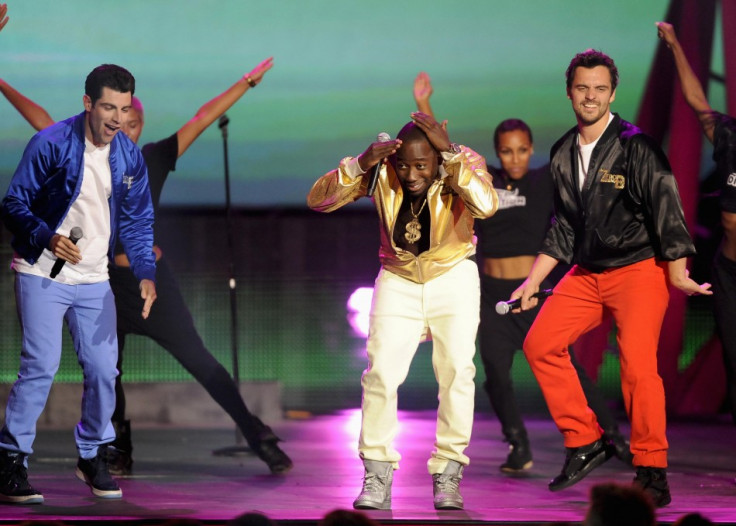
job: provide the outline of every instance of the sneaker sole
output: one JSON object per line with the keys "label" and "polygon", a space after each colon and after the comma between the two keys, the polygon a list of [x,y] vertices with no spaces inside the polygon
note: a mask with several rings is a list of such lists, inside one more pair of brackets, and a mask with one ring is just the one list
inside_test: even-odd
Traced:
{"label": "sneaker sole", "polygon": [[391,502],[389,499],[388,501],[378,502],[364,502],[358,503],[357,501],[353,503],[353,508],[361,510],[391,510]]}
{"label": "sneaker sole", "polygon": [[12,504],[31,505],[35,505],[44,503],[44,497],[40,494],[33,494],[35,495],[20,496],[16,496],[0,495],[0,502],[8,503]]}
{"label": "sneaker sole", "polygon": [[293,464],[286,466],[277,466],[273,467],[269,466],[269,469],[272,474],[277,475],[283,475],[287,473],[292,470],[293,466]]}
{"label": "sneaker sole", "polygon": [[501,472],[515,474],[521,473],[530,469],[533,465],[533,461],[530,460],[526,463],[520,468],[513,468],[506,466],[502,466],[499,468]]}
{"label": "sneaker sole", "polygon": [[435,503],[433,507],[437,510],[464,510],[464,506],[461,502],[461,504],[454,503],[456,504],[448,503]]}
{"label": "sneaker sole", "polygon": [[91,483],[86,475],[77,467],[76,472],[77,478],[81,480],[87,484],[90,488],[93,494],[99,498],[108,499],[118,499],[122,498],[122,490],[119,489],[115,490],[104,490],[94,487]]}

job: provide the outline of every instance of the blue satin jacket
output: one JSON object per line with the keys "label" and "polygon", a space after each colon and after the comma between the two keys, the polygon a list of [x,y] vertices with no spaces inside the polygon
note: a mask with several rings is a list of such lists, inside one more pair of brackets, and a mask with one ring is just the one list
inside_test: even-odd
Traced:
{"label": "blue satin jacket", "polygon": [[[35,263],[54,235],[80,192],[84,168],[85,130],[84,126],[85,112],[57,123],[37,133],[27,146],[0,207],[0,215],[13,236],[11,243],[16,252],[31,264]],[[138,147],[123,133],[117,133],[110,146],[109,162],[112,178],[112,192],[109,200],[111,231],[108,254],[112,262],[116,239],[119,238],[131,263],[131,267],[137,278],[155,280],[155,258],[153,252],[153,212],[145,163]]]}

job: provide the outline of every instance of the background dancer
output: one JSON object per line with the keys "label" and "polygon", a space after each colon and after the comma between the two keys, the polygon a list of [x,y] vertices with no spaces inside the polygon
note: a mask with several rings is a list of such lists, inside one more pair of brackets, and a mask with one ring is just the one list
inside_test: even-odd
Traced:
{"label": "background dancer", "polygon": [[657,22],[658,34],[672,52],[685,99],[697,115],[704,134],[714,146],[713,158],[716,163],[720,189],[721,224],[723,231],[721,243],[713,262],[712,273],[716,327],[723,349],[723,356],[727,380],[727,398],[734,423],[736,424],[736,322],[736,240],[736,119],[711,109],[702,86],[693,71],[676,36],[673,26],[665,22]]}

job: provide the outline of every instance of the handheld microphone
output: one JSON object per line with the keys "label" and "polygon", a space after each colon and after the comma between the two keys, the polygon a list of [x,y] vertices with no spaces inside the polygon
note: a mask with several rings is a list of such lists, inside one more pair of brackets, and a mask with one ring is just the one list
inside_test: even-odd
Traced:
{"label": "handheld microphone", "polygon": [[[73,244],[77,245],[76,244],[83,236],[83,230],[79,227],[73,227],[70,232],[69,237]],[[57,276],[66,262],[64,259],[58,258],[54,264],[50,273],[50,278],[53,279]]]}
{"label": "handheld microphone", "polygon": [[[379,161],[375,166],[368,183],[366,195],[368,197],[372,197],[374,193],[379,175],[382,162],[383,161]],[[392,140],[389,134],[385,132],[380,132],[377,137],[377,142],[386,142]]]}
{"label": "handheld microphone", "polygon": [[[505,315],[510,312],[510,311],[519,307],[521,303],[521,298],[514,299],[516,300],[502,301],[498,302],[495,307],[497,314],[501,315]],[[531,296],[535,298],[542,299],[551,296],[553,293],[553,289],[543,289]]]}

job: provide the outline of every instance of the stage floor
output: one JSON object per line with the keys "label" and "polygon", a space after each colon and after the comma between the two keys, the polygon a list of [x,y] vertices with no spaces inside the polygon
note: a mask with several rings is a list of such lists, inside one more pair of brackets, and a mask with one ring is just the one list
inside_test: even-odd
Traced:
{"label": "stage floor", "polygon": [[[359,410],[297,420],[284,420],[273,426],[284,440],[283,447],[296,463],[294,469],[285,476],[272,476],[260,460],[248,454],[233,457],[213,455],[213,450],[236,444],[233,429],[140,428],[133,423],[135,475],[119,480],[125,496],[120,501],[95,500],[85,485],[74,477],[76,454],[71,429],[39,432],[29,470],[29,480],[46,498],[41,506],[0,505],[0,523],[7,524],[25,520],[58,519],[71,523],[132,520],[157,524],[168,518],[191,518],[210,524],[221,524],[245,511],[258,511],[278,521],[314,524],[330,510],[350,507],[361,486],[362,466],[356,455],[356,439],[359,427]],[[574,487],[552,494],[546,485],[561,467],[564,455],[561,437],[549,419],[528,420],[535,464],[528,474],[516,478],[503,475],[497,468],[505,458],[507,445],[501,441],[498,421],[479,414],[468,451],[471,461],[461,486],[467,508],[463,511],[435,511],[432,506],[432,487],[425,463],[433,442],[434,412],[401,412],[402,427],[396,442],[404,457],[394,479],[393,511],[368,513],[382,523],[398,522],[414,524],[438,522],[504,524],[564,521],[579,522],[584,518],[590,486],[607,481],[630,483],[634,471],[614,458]],[[716,523],[736,524],[736,427],[724,417],[705,421],[675,421],[669,423],[670,461],[668,476],[673,498],[671,505],[658,511],[659,523],[670,524],[684,513],[698,511]]]}

